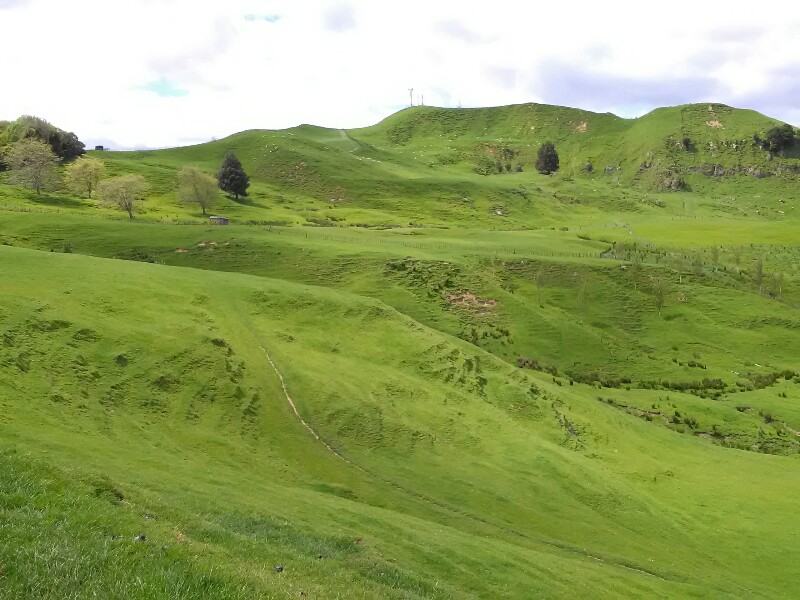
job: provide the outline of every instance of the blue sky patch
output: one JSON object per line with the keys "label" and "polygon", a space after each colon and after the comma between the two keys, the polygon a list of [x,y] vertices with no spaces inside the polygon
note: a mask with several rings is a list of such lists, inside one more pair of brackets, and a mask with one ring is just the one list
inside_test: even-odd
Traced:
{"label": "blue sky patch", "polygon": [[153,92],[162,97],[180,97],[188,95],[188,90],[175,87],[173,83],[164,77],[158,78],[158,80],[150,82],[141,87],[142,89]]}
{"label": "blue sky patch", "polygon": [[274,23],[281,19],[281,15],[263,15],[247,14],[244,19],[249,22],[252,22],[261,20],[266,21],[270,23]]}

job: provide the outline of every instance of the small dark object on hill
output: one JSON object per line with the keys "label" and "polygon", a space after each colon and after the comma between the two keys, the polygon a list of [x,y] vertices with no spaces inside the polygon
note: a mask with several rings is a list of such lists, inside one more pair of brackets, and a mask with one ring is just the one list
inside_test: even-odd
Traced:
{"label": "small dark object on hill", "polygon": [[145,519],[153,519],[155,518],[154,515],[147,513],[148,514],[144,514],[143,517]]}
{"label": "small dark object on hill", "polygon": [[143,534],[138,534],[138,535],[134,537],[134,541],[142,542],[147,541],[147,537]]}
{"label": "small dark object on hill", "polygon": [[283,572],[284,568],[282,565],[277,565],[273,567],[273,570],[278,573],[279,573]]}

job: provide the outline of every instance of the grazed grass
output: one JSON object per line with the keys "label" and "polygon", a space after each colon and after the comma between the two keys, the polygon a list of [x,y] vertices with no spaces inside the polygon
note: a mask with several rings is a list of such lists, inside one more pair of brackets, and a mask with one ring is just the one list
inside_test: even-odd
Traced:
{"label": "grazed grass", "polygon": [[[39,199],[13,186],[0,185],[0,338],[0,596],[13,598],[110,597],[334,598],[597,597],[793,597],[800,418],[796,356],[800,265],[791,193],[797,156],[767,157],[742,141],[773,122],[755,113],[702,104],[661,110],[633,121],[568,109],[527,105],[493,110],[408,109],[371,128],[343,132],[306,126],[280,132],[249,131],[212,144],[155,152],[101,154],[112,174],[139,172],[152,183],[150,206],[132,224],[90,201],[54,192]],[[236,150],[255,182],[248,202],[222,200],[215,211],[232,216],[232,227],[211,227],[175,199],[175,173],[187,163],[212,172],[230,147]],[[528,164],[543,139],[555,139],[564,166],[556,177],[539,176]],[[474,167],[506,146],[516,149],[524,172],[478,175]],[[737,172],[717,177],[702,174],[707,165],[783,170],[764,179]],[[293,412],[263,351],[268,350],[302,416],[322,439],[316,441]],[[668,166],[681,169],[689,190],[667,193],[658,188]],[[695,146],[690,152],[675,145],[687,135]],[[654,299],[659,285],[665,296],[660,311]]]}

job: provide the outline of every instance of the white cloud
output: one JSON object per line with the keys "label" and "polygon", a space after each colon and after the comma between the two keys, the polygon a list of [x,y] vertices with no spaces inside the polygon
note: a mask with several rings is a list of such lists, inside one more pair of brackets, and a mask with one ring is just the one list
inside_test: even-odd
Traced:
{"label": "white cloud", "polygon": [[[408,0],[404,3],[310,0],[228,0],[222,4],[185,0],[141,0],[134,2],[103,0],[0,0],[4,36],[0,37],[0,70],[6,83],[0,99],[0,118],[12,119],[23,113],[38,114],[86,139],[109,138],[123,145],[161,146],[205,140],[253,127],[279,128],[307,122],[330,126],[351,127],[371,124],[407,103],[408,87],[425,96],[425,104],[477,106],[534,101],[560,103],[635,116],[661,102],[718,101],[755,108],[798,125],[800,113],[792,98],[779,97],[792,92],[791,74],[800,74],[800,9],[792,2],[772,2],[769,12],[679,0],[646,9],[625,2],[563,2],[542,4],[512,0],[502,3]],[[154,81],[187,93],[183,96],[161,96],[143,88]]]}

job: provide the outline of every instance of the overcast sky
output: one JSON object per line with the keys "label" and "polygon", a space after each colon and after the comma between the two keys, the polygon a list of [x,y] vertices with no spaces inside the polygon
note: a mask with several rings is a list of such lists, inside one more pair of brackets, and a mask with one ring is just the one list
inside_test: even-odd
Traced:
{"label": "overcast sky", "polygon": [[253,128],[282,128],[304,123],[345,128],[370,125],[410,103],[408,88],[414,88],[414,102],[440,106],[488,106],[528,102],[559,104],[633,117],[663,105],[710,101],[754,109],[800,126],[800,1],[714,2],[675,0],[663,3],[550,1],[352,0],[0,0],[0,120],[35,113],[92,144],[111,139],[117,147],[186,145]]}

